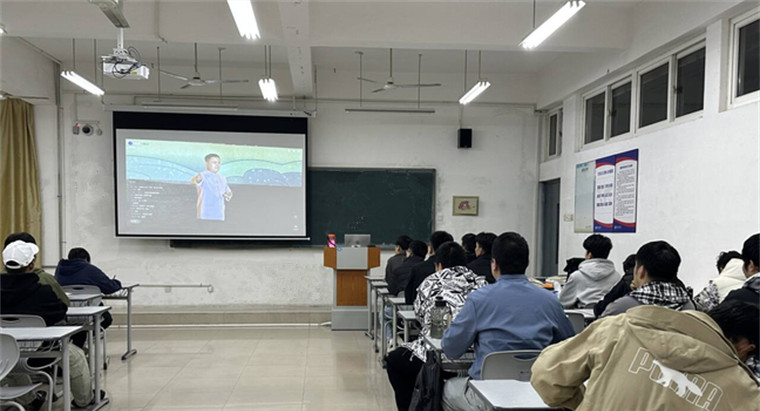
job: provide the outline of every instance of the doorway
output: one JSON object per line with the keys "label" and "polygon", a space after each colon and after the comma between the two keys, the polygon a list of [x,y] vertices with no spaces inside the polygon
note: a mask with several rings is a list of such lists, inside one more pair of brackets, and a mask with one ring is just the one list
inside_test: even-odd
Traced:
{"label": "doorway", "polygon": [[541,187],[541,196],[542,200],[541,207],[541,261],[540,270],[537,276],[542,277],[554,276],[559,273],[559,266],[558,256],[560,212],[560,179],[556,179],[540,183]]}

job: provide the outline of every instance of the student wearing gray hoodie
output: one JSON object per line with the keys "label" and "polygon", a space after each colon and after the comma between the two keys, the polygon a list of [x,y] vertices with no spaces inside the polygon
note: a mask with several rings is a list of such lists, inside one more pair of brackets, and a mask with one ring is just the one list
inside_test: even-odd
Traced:
{"label": "student wearing gray hoodie", "polygon": [[585,260],[579,266],[578,270],[569,275],[566,283],[559,293],[559,301],[564,308],[590,308],[604,297],[620,279],[621,275],[615,270],[614,263],[607,259],[612,248],[612,241],[607,237],[596,233],[584,239],[583,246],[586,251]]}

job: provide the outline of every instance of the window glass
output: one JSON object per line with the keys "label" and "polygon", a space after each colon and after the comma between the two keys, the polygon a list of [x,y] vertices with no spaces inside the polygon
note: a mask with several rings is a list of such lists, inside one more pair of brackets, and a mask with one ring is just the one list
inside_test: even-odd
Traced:
{"label": "window glass", "polygon": [[760,88],[760,55],[759,51],[760,31],[760,20],[757,20],[743,27],[739,31],[738,60],[737,87],[737,97],[756,91]]}
{"label": "window glass", "polygon": [[640,111],[639,126],[642,127],[656,123],[667,119],[668,85],[668,76],[669,64],[666,63],[640,76]]}
{"label": "window glass", "polygon": [[632,94],[630,81],[622,85],[612,89],[611,93],[612,95],[612,109],[610,114],[611,128],[611,137],[626,133],[630,131],[631,105],[631,100]]}
{"label": "window glass", "polygon": [[557,124],[558,116],[559,115],[555,114],[549,117],[549,156],[553,156],[557,154]]}
{"label": "window glass", "polygon": [[698,50],[677,60],[676,85],[676,117],[703,110],[705,75],[705,47]]}
{"label": "window glass", "polygon": [[585,135],[584,142],[589,143],[602,140],[604,137],[605,98],[605,93],[603,92],[586,100],[585,127]]}

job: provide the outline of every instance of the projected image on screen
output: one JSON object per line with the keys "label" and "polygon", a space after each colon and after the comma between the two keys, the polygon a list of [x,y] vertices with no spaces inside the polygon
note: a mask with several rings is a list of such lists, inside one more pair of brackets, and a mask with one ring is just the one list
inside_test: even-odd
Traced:
{"label": "projected image on screen", "polygon": [[168,235],[209,237],[220,236],[305,236],[305,135],[285,135],[279,134],[117,129],[117,185],[119,209],[118,217],[120,234],[133,235]]}

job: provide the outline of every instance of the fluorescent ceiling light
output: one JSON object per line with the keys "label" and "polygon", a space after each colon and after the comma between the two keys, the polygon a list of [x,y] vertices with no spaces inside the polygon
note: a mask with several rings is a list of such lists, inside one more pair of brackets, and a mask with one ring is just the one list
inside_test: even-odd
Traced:
{"label": "fluorescent ceiling light", "polygon": [[5,34],[6,32],[6,31],[3,25],[0,24],[0,35]]}
{"label": "fluorescent ceiling light", "polygon": [[275,82],[272,78],[265,77],[260,79],[258,83],[264,99],[271,102],[274,102],[278,100],[278,96]]}
{"label": "fluorescent ceiling light", "polygon": [[463,96],[460,98],[459,103],[465,105],[469,103],[479,96],[483,92],[490,87],[490,82],[484,80],[480,80]]}
{"label": "fluorescent ceiling light", "polygon": [[520,44],[524,49],[533,49],[539,45],[550,36],[573,16],[585,6],[585,1],[580,1],[570,0],[552,16],[537,28],[532,31]]}
{"label": "fluorescent ceiling light", "polygon": [[241,36],[247,39],[251,40],[260,38],[260,32],[256,20],[252,4],[250,0],[227,0],[227,2]]}
{"label": "fluorescent ceiling light", "polygon": [[90,93],[97,96],[102,96],[105,92],[100,88],[86,79],[80,76],[73,71],[62,71],[61,76],[71,82],[85,90]]}
{"label": "fluorescent ceiling light", "polygon": [[359,113],[363,112],[370,113],[390,113],[413,114],[431,114],[435,113],[435,109],[429,108],[368,108],[361,107],[357,108],[347,108],[344,110],[348,113]]}

